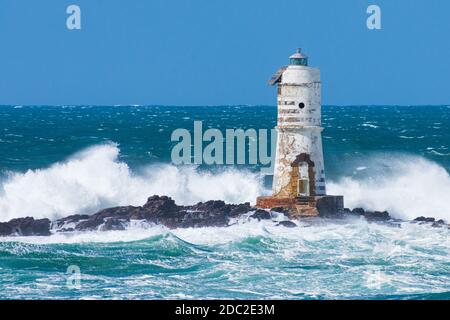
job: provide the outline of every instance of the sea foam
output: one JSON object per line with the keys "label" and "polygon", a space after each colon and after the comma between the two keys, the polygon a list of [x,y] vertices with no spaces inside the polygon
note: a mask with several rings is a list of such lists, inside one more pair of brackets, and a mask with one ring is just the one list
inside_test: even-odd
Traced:
{"label": "sea foam", "polygon": [[[0,184],[0,221],[6,221],[13,218],[28,216],[54,219],[76,213],[93,213],[103,208],[121,205],[143,205],[148,197],[154,194],[171,196],[177,203],[186,205],[209,200],[223,200],[230,203],[254,202],[257,196],[271,192],[264,187],[262,176],[249,171],[230,168],[214,172],[201,170],[193,166],[178,167],[168,164],[154,164],[134,171],[124,162],[119,159],[120,150],[116,144],[111,143],[91,147],[45,169],[29,170],[25,173],[9,172]],[[375,155],[364,161],[364,170],[356,171],[365,174],[361,177],[351,176],[327,182],[328,194],[344,195],[346,208],[362,207],[369,210],[388,210],[392,216],[405,219],[412,219],[418,216],[431,216],[450,221],[450,177],[446,169],[421,157],[397,155]]]}
{"label": "sea foam", "polygon": [[230,168],[213,173],[199,170],[193,166],[178,167],[168,164],[160,164],[150,165],[133,172],[126,163],[119,160],[119,147],[113,143],[91,147],[78,153],[61,163],[57,163],[46,169],[30,170],[24,173],[9,172],[0,185],[0,221],[4,221],[14,218],[28,216],[39,218],[47,217],[53,219],[76,213],[93,213],[102,208],[121,205],[143,205],[148,197],[155,194],[172,196],[178,204],[193,204],[200,201],[215,200],[223,200],[230,203],[254,202],[257,196],[266,192],[263,187],[262,180],[258,174]]}
{"label": "sea foam", "polygon": [[422,157],[398,154],[390,155],[376,155],[365,160],[366,169],[364,177],[344,177],[336,181],[327,183],[327,191],[331,194],[339,194],[344,195],[345,205],[351,208],[360,207],[371,210],[387,210],[395,217],[405,219],[413,219],[419,216],[429,216],[450,221],[450,176],[446,169],[437,164]]}

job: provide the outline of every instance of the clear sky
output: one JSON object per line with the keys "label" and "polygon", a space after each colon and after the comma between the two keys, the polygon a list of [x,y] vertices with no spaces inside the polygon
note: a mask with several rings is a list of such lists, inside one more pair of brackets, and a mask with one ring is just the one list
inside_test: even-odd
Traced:
{"label": "clear sky", "polygon": [[[276,105],[276,90],[267,85],[267,81],[278,68],[288,62],[287,57],[298,47],[302,47],[310,59],[310,65],[321,67],[324,104],[398,104],[402,105],[450,104],[450,0],[279,0],[62,0],[0,0],[0,104],[94,104],[101,105],[134,104],[195,105],[256,104]],[[80,5],[82,14],[82,30],[69,31],[66,27],[66,7],[71,4]],[[368,30],[366,26],[368,4],[378,4],[382,11],[382,30]]]}

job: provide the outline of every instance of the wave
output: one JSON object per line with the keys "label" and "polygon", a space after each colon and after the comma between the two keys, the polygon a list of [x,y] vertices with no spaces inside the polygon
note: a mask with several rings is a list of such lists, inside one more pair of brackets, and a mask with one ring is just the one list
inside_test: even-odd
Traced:
{"label": "wave", "polygon": [[46,169],[30,170],[24,173],[10,172],[0,185],[0,222],[14,218],[28,216],[54,219],[76,213],[93,213],[102,208],[123,205],[143,205],[148,196],[155,194],[172,196],[178,204],[191,204],[201,201],[220,199],[230,203],[254,202],[258,195],[265,193],[262,177],[255,173],[230,168],[213,173],[190,166],[178,167],[168,164],[157,164],[147,166],[134,173],[126,163],[119,160],[119,149],[117,145],[110,143],[89,148],[78,153],[61,163],[57,163]]}
{"label": "wave", "polygon": [[[304,299],[419,298],[448,297],[448,266],[450,247],[450,238],[446,229],[404,222],[401,228],[393,228],[387,225],[369,223],[361,219],[355,219],[354,223],[323,223],[311,224],[301,220],[299,228],[274,227],[267,221],[253,221],[224,228],[179,229],[173,230],[153,226],[146,230],[136,229],[122,231],[57,234],[48,237],[0,238],[0,259],[7,259],[2,272],[9,277],[0,277],[0,298],[80,299],[84,298],[123,299],[151,299],[202,298],[217,299],[231,297],[261,299]],[[82,273],[82,286],[76,290],[60,284],[62,271],[75,264]],[[315,281],[309,281],[313,272]],[[180,292],[180,282],[184,287]]]}
{"label": "wave", "polygon": [[[229,168],[213,172],[202,170],[193,166],[178,167],[168,164],[156,164],[147,166],[134,171],[124,162],[119,159],[120,150],[116,144],[111,143],[92,147],[75,154],[63,162],[57,163],[45,169],[29,170],[25,173],[9,172],[0,184],[0,221],[6,221],[13,218],[28,216],[54,219],[76,213],[93,213],[103,208],[122,205],[142,205],[148,197],[154,194],[171,196],[177,203],[186,205],[209,200],[223,200],[230,203],[254,202],[257,196],[271,192],[264,187],[262,176],[257,173]],[[431,216],[449,221],[450,217],[450,177],[446,169],[435,163],[421,157],[394,154],[390,155],[376,155],[364,160],[363,164],[359,163],[353,176],[347,176],[335,181],[328,181],[327,188],[330,194],[344,195],[345,205],[350,208],[362,207],[368,210],[388,210],[393,216],[404,219],[413,219],[418,216]]]}
{"label": "wave", "polygon": [[387,210],[395,217],[409,220],[421,216],[430,216],[450,221],[450,176],[446,169],[436,163],[421,157],[407,155],[393,154],[391,155],[376,155],[364,161],[366,169],[363,177],[343,177],[337,181],[328,183],[327,188],[330,194],[339,194],[344,195],[345,206],[352,208],[359,207],[371,210]]}

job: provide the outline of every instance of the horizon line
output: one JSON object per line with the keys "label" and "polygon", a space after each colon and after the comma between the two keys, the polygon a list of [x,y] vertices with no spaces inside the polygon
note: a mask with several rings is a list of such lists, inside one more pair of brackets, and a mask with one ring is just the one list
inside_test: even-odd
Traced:
{"label": "horizon line", "polygon": [[[248,108],[257,107],[272,107],[277,108],[277,105],[257,104],[217,104],[193,105],[159,104],[0,104],[0,108],[3,107],[13,107],[17,108],[26,107],[174,107],[172,108],[181,107],[193,107],[191,108],[200,107],[250,107]],[[450,107],[450,103],[448,104],[377,104],[324,104],[320,106],[324,107]]]}

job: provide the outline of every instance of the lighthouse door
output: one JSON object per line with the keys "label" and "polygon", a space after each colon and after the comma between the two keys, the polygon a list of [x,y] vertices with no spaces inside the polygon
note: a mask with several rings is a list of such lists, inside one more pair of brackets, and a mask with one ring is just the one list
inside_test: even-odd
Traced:
{"label": "lighthouse door", "polygon": [[298,196],[309,196],[309,179],[299,179],[298,182]]}
{"label": "lighthouse door", "polygon": [[307,163],[304,162],[300,164],[299,169],[299,175],[298,179],[297,190],[298,196],[308,196],[310,195],[309,188],[309,184],[308,167]]}

